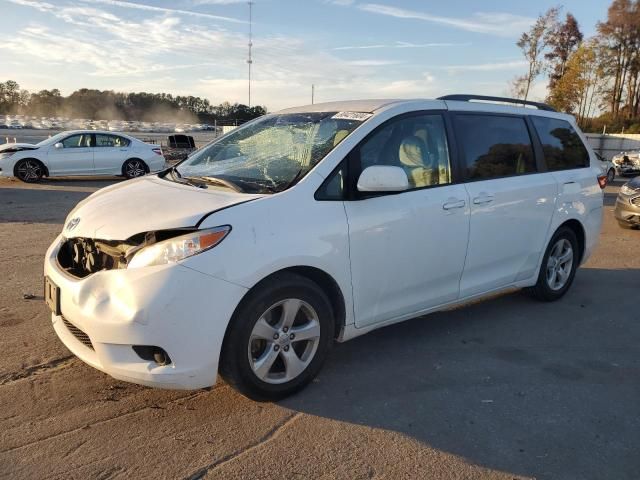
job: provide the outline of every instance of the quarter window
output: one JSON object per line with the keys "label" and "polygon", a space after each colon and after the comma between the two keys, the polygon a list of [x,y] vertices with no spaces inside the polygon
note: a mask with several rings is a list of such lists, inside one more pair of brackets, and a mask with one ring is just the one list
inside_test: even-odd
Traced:
{"label": "quarter window", "polygon": [[467,178],[474,180],[482,180],[531,173],[536,171],[535,157],[529,133],[524,119],[520,117],[488,115],[457,115],[455,119],[456,133],[463,150],[463,165],[466,169]]}
{"label": "quarter window", "polygon": [[532,121],[539,136],[542,146],[547,167],[549,171],[553,171],[587,167],[589,164],[589,155],[587,150],[579,136],[568,121],[545,117],[532,116]]}
{"label": "quarter window", "polygon": [[406,172],[411,188],[418,188],[451,183],[451,173],[446,132],[442,116],[437,114],[426,114],[402,118],[388,123],[373,133],[360,147],[360,164],[361,170],[373,165],[400,166]]}

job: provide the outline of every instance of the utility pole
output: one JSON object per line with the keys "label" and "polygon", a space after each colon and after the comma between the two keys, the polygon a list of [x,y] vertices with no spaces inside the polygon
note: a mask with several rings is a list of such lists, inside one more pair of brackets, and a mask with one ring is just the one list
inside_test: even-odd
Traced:
{"label": "utility pole", "polygon": [[248,55],[247,63],[248,65],[248,107],[251,108],[251,78],[252,56],[252,7],[254,3],[252,0],[248,1],[249,11],[249,32]]}
{"label": "utility pole", "polygon": [[313,106],[314,102],[314,86],[315,88],[314,84],[312,84],[311,89],[311,103]]}

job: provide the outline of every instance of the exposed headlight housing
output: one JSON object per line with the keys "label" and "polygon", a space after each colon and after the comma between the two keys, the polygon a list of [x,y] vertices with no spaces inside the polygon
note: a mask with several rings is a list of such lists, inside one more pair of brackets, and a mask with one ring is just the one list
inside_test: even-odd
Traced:
{"label": "exposed headlight housing", "polygon": [[127,268],[138,268],[142,267],[175,263],[213,248],[225,238],[231,230],[231,226],[226,225],[209,229],[195,231],[150,245],[139,250],[128,263]]}

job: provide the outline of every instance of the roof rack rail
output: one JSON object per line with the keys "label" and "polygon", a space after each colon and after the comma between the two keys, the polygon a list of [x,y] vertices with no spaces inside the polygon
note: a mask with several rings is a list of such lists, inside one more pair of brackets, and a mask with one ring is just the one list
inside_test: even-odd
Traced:
{"label": "roof rack rail", "polygon": [[550,111],[555,112],[556,110],[552,107],[544,103],[504,97],[487,96],[467,94],[452,94],[438,97],[438,100],[465,101],[468,102],[474,100],[486,102],[494,102],[515,104],[523,106],[530,106],[535,107],[540,110]]}

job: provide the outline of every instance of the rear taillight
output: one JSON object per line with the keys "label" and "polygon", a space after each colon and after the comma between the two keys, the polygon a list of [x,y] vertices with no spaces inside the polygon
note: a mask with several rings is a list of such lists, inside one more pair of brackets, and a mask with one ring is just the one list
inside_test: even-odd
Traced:
{"label": "rear taillight", "polygon": [[160,155],[162,155],[162,149],[160,148],[153,148],[152,151],[157,154]]}
{"label": "rear taillight", "polygon": [[604,189],[607,185],[607,175],[601,175],[597,177],[598,183],[601,189]]}

